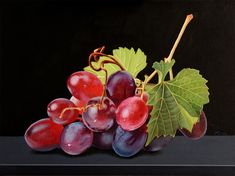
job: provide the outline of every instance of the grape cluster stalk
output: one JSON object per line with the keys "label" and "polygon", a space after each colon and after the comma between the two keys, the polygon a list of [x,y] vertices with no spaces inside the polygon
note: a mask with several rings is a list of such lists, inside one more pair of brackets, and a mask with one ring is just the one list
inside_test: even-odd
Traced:
{"label": "grape cluster stalk", "polygon": [[[47,112],[48,118],[41,119],[29,126],[24,135],[25,140],[30,148],[37,151],[50,151],[56,148],[59,148],[66,153],[70,155],[80,155],[92,147],[95,147],[102,150],[113,150],[118,156],[125,157],[131,157],[141,151],[149,152],[153,152],[161,150],[165,147],[172,141],[173,137],[169,136],[163,136],[156,138],[146,147],[147,135],[147,125],[152,107],[148,103],[149,96],[145,89],[149,82],[157,73],[155,70],[150,76],[145,75],[145,80],[137,84],[136,80],[115,57],[104,53],[104,46],[94,50],[90,55],[88,61],[90,67],[97,72],[103,72],[105,76],[104,83],[94,74],[86,71],[78,71],[70,75],[67,81],[67,88],[71,94],[71,98],[58,98],[50,102],[47,107]],[[205,133],[207,124],[206,123],[206,115],[202,112],[200,120],[194,127],[192,132],[182,129],[179,130],[186,136],[192,139],[200,139]],[[188,15],[169,56],[165,58],[165,62],[171,62],[175,50],[179,42],[188,23],[192,20],[193,16]],[[117,65],[120,70],[108,76],[108,71],[105,66],[108,64]],[[173,73],[170,69],[170,79],[173,79]]]}

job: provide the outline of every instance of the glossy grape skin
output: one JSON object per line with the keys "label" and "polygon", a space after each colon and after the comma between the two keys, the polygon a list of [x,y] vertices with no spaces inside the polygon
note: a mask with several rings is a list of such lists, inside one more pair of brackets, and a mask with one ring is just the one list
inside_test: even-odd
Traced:
{"label": "glossy grape skin", "polygon": [[61,114],[64,109],[70,107],[76,107],[74,103],[67,99],[63,98],[58,98],[49,103],[47,107],[47,113],[49,117],[50,117],[52,121],[58,124],[60,124],[65,125],[73,122],[77,119],[78,115],[79,114],[77,110],[68,110],[64,113],[62,117],[60,117]]}
{"label": "glossy grape skin", "polygon": [[121,102],[127,98],[135,95],[135,93],[136,87],[135,82],[131,75],[128,72],[124,71],[119,71],[109,76],[107,83],[106,90],[107,97],[108,97],[118,106]]}
{"label": "glossy grape skin", "polygon": [[82,108],[85,106],[85,103],[79,100],[73,96],[70,98],[70,101],[74,103],[76,107],[80,108],[82,109],[77,112],[81,115],[83,112]]}
{"label": "glossy grape skin", "polygon": [[173,139],[174,138],[170,136],[166,136],[166,137],[161,136],[158,138],[153,139],[153,140],[148,146],[144,148],[145,151],[154,152],[159,151],[166,147]]}
{"label": "glossy grape skin", "polygon": [[60,141],[60,146],[63,151],[68,154],[73,155],[78,155],[86,151],[87,149],[91,147],[93,139],[93,132],[88,129],[82,122],[74,122],[65,127],[62,133]]}
{"label": "glossy grape skin", "polygon": [[29,147],[37,151],[48,151],[52,150],[58,146],[60,142],[60,137],[64,126],[56,124],[49,119],[50,118],[46,118],[38,121],[37,121],[31,125],[30,126],[26,131],[24,135],[24,138]]}
{"label": "glossy grape skin", "polygon": [[201,113],[199,122],[198,122],[195,124],[194,125],[191,134],[188,130],[184,129],[179,129],[182,134],[190,139],[195,140],[197,140],[203,137],[205,134],[207,130],[207,119],[205,114],[203,110],[202,113]]}
{"label": "glossy grape skin", "polygon": [[103,86],[101,82],[96,75],[93,74],[85,71],[78,71],[80,72],[76,72],[71,75],[70,76],[67,81],[67,85],[68,89],[72,95],[81,101],[85,104],[92,98],[94,97],[101,96],[103,92]]}
{"label": "glossy grape skin", "polygon": [[116,111],[116,120],[117,122],[124,130],[131,131],[135,130],[144,124],[148,117],[148,108],[144,101],[139,97],[133,96],[135,97],[130,97],[124,100],[118,107]]}
{"label": "glossy grape skin", "polygon": [[113,102],[109,98],[105,97],[104,97],[103,101],[103,105],[100,106],[102,107],[95,106],[96,104],[100,104],[101,97],[95,97],[88,102],[87,106],[92,105],[94,106],[92,106],[87,108],[87,110],[83,113],[82,118],[85,125],[91,130],[95,132],[102,132],[106,131],[112,127],[114,123],[115,119],[115,112],[116,108]]}
{"label": "glossy grape skin", "polygon": [[105,132],[95,132],[94,134],[93,145],[97,148],[101,149],[102,150],[108,150],[112,149],[112,141],[113,143],[115,133],[117,128],[117,124],[114,124],[112,128]]}
{"label": "glossy grape skin", "polygon": [[[149,99],[149,95],[145,92],[144,91],[143,97],[143,101],[147,104],[148,100]],[[153,106],[149,105],[146,106],[148,106],[148,110],[150,114],[151,110],[152,112]],[[138,94],[135,96],[140,97],[141,97],[141,94]]]}
{"label": "glossy grape skin", "polygon": [[123,157],[130,157],[134,155],[140,151],[144,146],[147,140],[146,125],[144,124],[143,126],[134,131],[126,131],[124,130],[119,126],[116,131],[115,137],[113,142],[112,147],[116,154]]}

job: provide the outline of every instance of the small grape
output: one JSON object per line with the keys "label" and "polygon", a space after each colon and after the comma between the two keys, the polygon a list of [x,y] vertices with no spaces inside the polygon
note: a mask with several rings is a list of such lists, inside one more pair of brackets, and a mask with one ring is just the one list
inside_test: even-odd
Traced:
{"label": "small grape", "polygon": [[184,129],[180,129],[180,131],[182,134],[190,139],[195,140],[197,140],[203,137],[205,134],[207,130],[207,119],[205,114],[203,110],[200,116],[199,122],[198,122],[195,124],[194,125],[191,134],[188,130]]}
{"label": "small grape", "polygon": [[83,123],[79,122],[74,122],[65,127],[62,133],[60,142],[60,146],[62,150],[68,154],[73,155],[78,155],[84,152],[90,147],[91,147],[93,139],[93,132],[86,128]]}
{"label": "small grape", "polygon": [[52,150],[58,146],[59,145],[60,137],[64,126],[53,123],[49,118],[45,118],[38,121],[37,121],[31,125],[30,126],[26,131],[24,135],[25,140],[29,147],[37,151],[48,151]]}
{"label": "small grape", "polygon": [[147,136],[146,130],[147,128],[145,124],[144,125],[136,130],[132,131],[126,131],[124,130],[119,126],[116,131],[115,137],[112,145],[114,152],[120,156],[125,157],[130,157],[134,155],[140,151],[144,146],[146,142]]}
{"label": "small grape", "polygon": [[118,106],[121,102],[127,98],[135,95],[136,86],[133,78],[128,72],[124,71],[118,71],[109,76],[106,87],[106,93],[109,98]]}
{"label": "small grape", "polygon": [[99,105],[101,106],[97,105],[101,103],[101,97],[95,97],[88,102],[87,106],[91,105],[93,106],[88,107],[86,111],[84,112],[82,116],[84,124],[91,130],[95,132],[102,132],[106,131],[112,127],[114,123],[115,119],[115,111],[116,109],[114,104],[109,98],[105,97],[104,96],[103,103],[103,104]]}
{"label": "small grape", "polygon": [[125,130],[130,131],[134,130],[138,128],[144,124],[148,117],[148,108],[144,101],[139,97],[134,96],[126,99],[118,106],[116,113],[116,120],[119,125]]}
{"label": "small grape", "polygon": [[146,151],[154,152],[159,151],[166,147],[173,139],[173,137],[169,136],[164,137],[162,136],[158,137],[160,138],[155,138],[148,146],[144,148]]}
{"label": "small grape", "polygon": [[67,82],[67,86],[71,94],[75,97],[81,101],[85,104],[92,98],[94,97],[101,96],[103,92],[103,86],[101,82],[98,77],[91,73],[84,71],[74,72],[68,79]]}
{"label": "small grape", "polygon": [[75,121],[77,119],[78,115],[78,111],[74,109],[75,110],[66,110],[63,115],[62,117],[61,115],[62,111],[66,108],[74,107],[74,108],[76,107],[74,103],[67,99],[63,98],[58,98],[49,103],[49,104],[47,108],[47,113],[49,117],[50,117],[52,121],[58,124],[60,124],[65,125]]}

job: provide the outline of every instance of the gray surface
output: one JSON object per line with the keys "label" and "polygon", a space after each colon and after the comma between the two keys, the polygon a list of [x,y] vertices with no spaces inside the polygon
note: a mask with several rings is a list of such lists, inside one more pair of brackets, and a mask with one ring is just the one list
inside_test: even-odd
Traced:
{"label": "gray surface", "polygon": [[60,150],[44,153],[33,152],[26,144],[22,137],[0,137],[0,166],[7,166],[16,165],[20,166],[25,165],[27,166],[32,165],[41,166],[45,165],[50,166],[58,166],[62,165],[77,166],[193,166],[235,166],[235,136],[213,136],[209,137],[207,136],[197,141],[188,140],[186,137],[176,137],[162,152],[150,153],[142,152],[131,158],[121,158],[112,152],[104,152],[96,149],[92,149],[79,156],[70,156],[64,153]]}

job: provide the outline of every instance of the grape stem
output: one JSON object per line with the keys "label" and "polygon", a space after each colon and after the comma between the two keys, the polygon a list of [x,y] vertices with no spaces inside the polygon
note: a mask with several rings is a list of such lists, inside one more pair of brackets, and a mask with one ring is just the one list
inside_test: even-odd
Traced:
{"label": "grape stem", "polygon": [[[193,15],[191,14],[189,15],[187,15],[183,25],[173,46],[168,57],[163,60],[166,62],[171,62],[172,58],[177,47],[180,41],[185,30],[187,26],[193,18]],[[156,69],[147,79],[145,82],[146,85],[157,73]],[[172,67],[169,71],[170,79],[171,81],[173,78],[173,74]]]}
{"label": "grape stem", "polygon": [[[100,110],[101,106],[100,104],[90,104],[84,107],[79,107],[81,108],[77,107],[70,107],[64,108],[59,117],[60,118],[62,119],[66,111],[73,110],[82,111],[80,112],[84,112],[90,107],[92,107],[97,106]],[[78,118],[79,120],[79,117]]]}
{"label": "grape stem", "polygon": [[[145,79],[143,85],[142,83],[142,87],[141,91],[142,89],[141,96],[142,101],[143,99],[145,87],[145,85],[146,85],[149,78],[152,74],[149,76],[145,75]],[[154,73],[154,75],[155,75],[155,74]],[[153,76],[152,75],[152,77],[153,77]]]}
{"label": "grape stem", "polygon": [[[93,51],[94,52],[90,54],[89,59],[89,66],[95,71],[101,71],[101,70],[105,72],[105,82],[104,87],[106,87],[108,74],[107,69],[104,68],[105,64],[111,64],[109,63],[117,65],[121,70],[125,70],[125,69],[122,65],[122,64],[117,61],[117,59],[112,56],[105,54],[103,52],[105,48],[105,46],[101,46],[103,47],[98,48]],[[112,60],[103,60],[100,64],[98,68],[95,68],[92,64],[93,61],[98,62],[100,58],[100,56],[104,56]],[[104,88],[101,98],[100,103],[101,104],[101,108],[102,108],[103,102],[104,97],[106,96],[106,92]]]}
{"label": "grape stem", "polygon": [[59,117],[60,118],[62,119],[66,111],[72,110],[83,111],[85,110],[85,107],[77,108],[79,107],[66,107],[68,108],[64,108]]}
{"label": "grape stem", "polygon": [[[105,48],[105,46],[101,46],[103,47],[98,48],[93,51],[94,52],[90,54],[89,59],[89,66],[95,71],[99,71],[104,70],[101,68],[105,66],[104,65],[109,63],[117,65],[121,70],[125,70],[124,66],[122,66],[122,64],[118,62],[118,60],[114,57],[110,55],[104,54],[103,52]],[[100,56],[104,56],[112,60],[105,60],[101,62],[99,67],[97,68],[95,68],[92,64],[93,61],[98,62],[100,58]]]}
{"label": "grape stem", "polygon": [[152,72],[150,76],[149,75],[145,83],[147,84],[157,73],[156,69],[154,72]]}
{"label": "grape stem", "polygon": [[[175,42],[172,48],[168,57],[163,60],[166,62],[171,62],[173,55],[180,41],[185,30],[187,26],[193,18],[193,15],[191,14],[189,15],[187,15],[185,21]],[[173,78],[173,72],[171,67],[169,71],[170,80],[174,79]]]}

